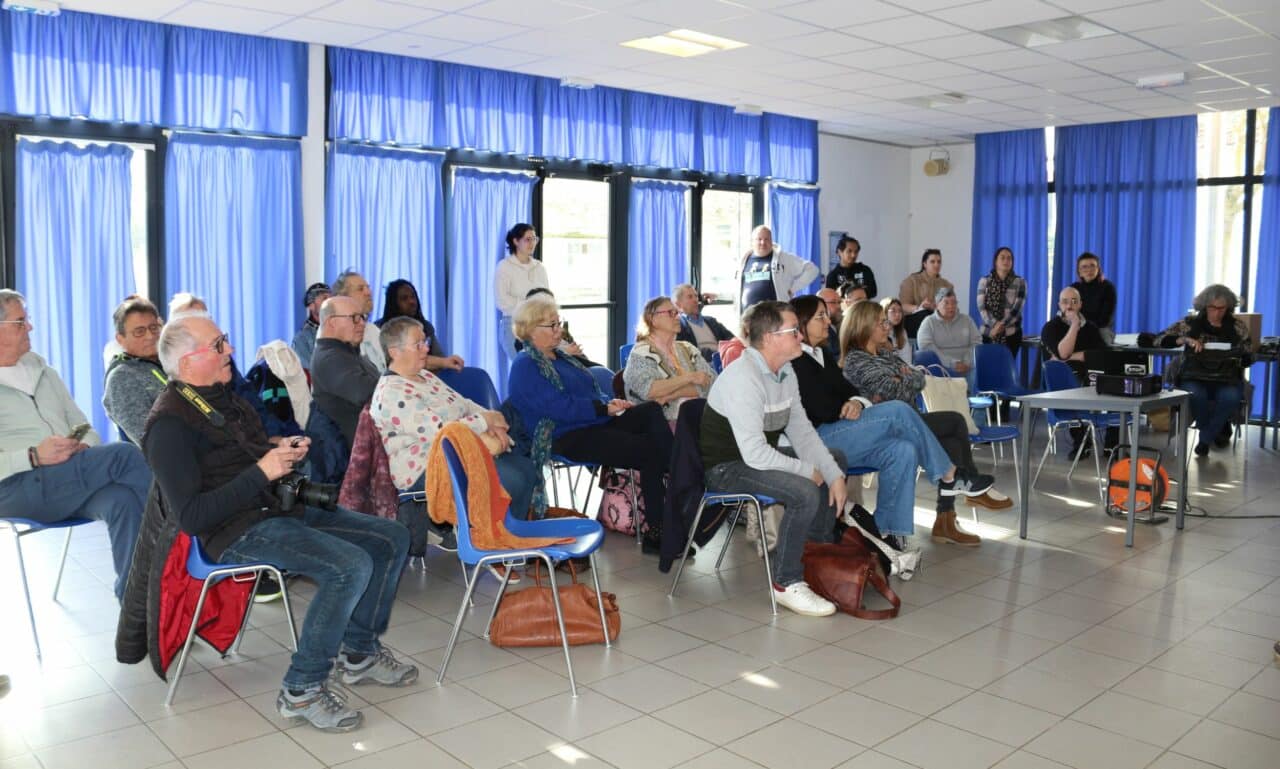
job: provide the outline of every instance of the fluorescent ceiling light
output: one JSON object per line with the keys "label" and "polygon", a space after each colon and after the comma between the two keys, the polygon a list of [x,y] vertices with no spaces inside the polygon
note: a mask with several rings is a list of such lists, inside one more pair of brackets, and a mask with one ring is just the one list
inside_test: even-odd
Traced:
{"label": "fluorescent ceiling light", "polygon": [[43,16],[58,16],[61,10],[60,4],[51,0],[3,0],[0,6],[4,10],[27,13]]}
{"label": "fluorescent ceiling light", "polygon": [[1181,71],[1165,73],[1139,77],[1135,84],[1137,88],[1147,90],[1176,86],[1185,84],[1187,79],[1185,72]]}
{"label": "fluorescent ceiling light", "polygon": [[957,92],[946,92],[937,94],[901,99],[902,103],[910,104],[914,106],[931,109],[946,106],[957,105],[967,103],[970,99],[965,94]]}
{"label": "fluorescent ceiling light", "polygon": [[747,103],[740,103],[734,107],[734,113],[739,115],[756,116],[761,116],[764,112],[763,108],[759,105]]}
{"label": "fluorescent ceiling light", "polygon": [[560,86],[582,90],[589,90],[595,87],[595,82],[587,78],[569,76],[560,78]]}
{"label": "fluorescent ceiling light", "polygon": [[1114,31],[1080,16],[1070,16],[989,30],[985,33],[1020,47],[1035,48],[1070,41],[1089,39],[1114,34]]}
{"label": "fluorescent ceiling light", "polygon": [[635,39],[621,43],[622,46],[685,58],[719,51],[745,47],[746,43],[686,29],[677,29],[659,36]]}

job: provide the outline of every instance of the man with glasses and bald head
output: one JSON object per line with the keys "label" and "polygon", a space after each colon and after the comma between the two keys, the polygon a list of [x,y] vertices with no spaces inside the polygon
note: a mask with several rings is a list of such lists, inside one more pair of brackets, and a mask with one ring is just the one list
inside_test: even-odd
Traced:
{"label": "man with glasses and bald head", "polygon": [[360,412],[370,401],[380,375],[378,368],[361,354],[361,343],[364,338],[368,317],[361,304],[351,297],[336,295],[323,302],[319,315],[320,327],[312,360],[311,372],[314,404],[338,425],[349,447],[353,441]]}

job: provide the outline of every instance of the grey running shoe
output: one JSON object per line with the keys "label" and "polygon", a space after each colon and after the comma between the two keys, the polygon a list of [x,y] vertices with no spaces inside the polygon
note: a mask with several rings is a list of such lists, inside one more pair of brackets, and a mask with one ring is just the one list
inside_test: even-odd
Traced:
{"label": "grey running shoe", "polygon": [[977,497],[987,492],[993,485],[995,480],[993,476],[979,473],[971,475],[958,467],[955,472],[953,482],[939,481],[938,485],[941,496],[956,496]]}
{"label": "grey running shoe", "polygon": [[343,685],[352,686],[367,683],[375,683],[385,686],[398,687],[409,686],[417,680],[419,672],[416,666],[399,662],[387,648],[381,648],[374,654],[368,655],[359,663],[350,662],[347,651],[341,652],[338,657],[337,670],[338,679]]}
{"label": "grey running shoe", "polygon": [[299,719],[304,720],[314,727],[322,731],[339,733],[354,730],[363,723],[363,714],[349,707],[344,699],[328,689],[327,682],[309,688],[299,695],[292,694],[287,687],[282,687],[276,702],[278,712],[282,717],[293,720]]}

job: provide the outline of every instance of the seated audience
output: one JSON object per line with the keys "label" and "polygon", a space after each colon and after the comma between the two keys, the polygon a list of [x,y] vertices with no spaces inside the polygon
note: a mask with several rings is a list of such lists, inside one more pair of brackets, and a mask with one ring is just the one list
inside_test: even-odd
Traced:
{"label": "seated audience", "polygon": [[[598,366],[599,364],[589,359],[584,353],[580,345],[575,341],[570,333],[567,319],[561,323],[561,340],[557,349],[564,355],[572,357],[586,367]],[[525,298],[541,295],[555,302],[555,297],[552,291],[547,288],[538,287],[530,290]],[[516,353],[520,352],[524,346],[523,341],[516,339],[513,346]]]}
{"label": "seated audience", "polygon": [[837,243],[836,250],[840,262],[826,275],[825,288],[837,289],[848,283],[866,289],[866,298],[874,298],[877,292],[877,287],[873,271],[866,265],[859,262],[860,244],[858,240],[845,233]]}
{"label": "seated audience", "polygon": [[740,314],[752,305],[761,301],[788,301],[794,296],[803,292],[808,285],[821,275],[817,266],[805,259],[784,251],[773,242],[771,229],[763,224],[752,230],[752,250],[743,255],[735,280],[738,284],[737,310]]}
{"label": "seated audience", "polygon": [[918,332],[919,350],[929,350],[935,352],[944,366],[959,375],[966,375],[973,369],[974,349],[982,340],[976,326],[970,317],[958,311],[958,301],[953,289],[943,287],[935,295],[936,311],[923,321]]}
{"label": "seated audience", "polygon": [[516,517],[527,518],[535,486],[542,482],[539,471],[528,458],[511,452],[512,444],[506,420],[500,412],[487,410],[457,393],[426,368],[428,344],[425,331],[415,318],[401,316],[382,325],[381,335],[389,362],[388,373],[378,381],[370,405],[370,413],[386,451],[393,481],[400,491],[425,491],[426,457],[437,433],[446,423],[458,421],[477,434],[493,456],[501,484],[511,498],[511,510]]}
{"label": "seated audience", "polygon": [[1103,349],[1107,346],[1097,326],[1087,320],[1081,311],[1080,293],[1074,287],[1066,287],[1060,292],[1058,302],[1059,312],[1043,326],[1040,335],[1040,344],[1043,352],[1049,359],[1065,361],[1073,370],[1082,384],[1087,382],[1087,373],[1084,363],[1085,351]]}
{"label": "seated audience", "polygon": [[646,303],[636,333],[636,343],[628,359],[623,376],[627,398],[636,404],[653,401],[661,405],[664,416],[670,423],[676,421],[681,403],[691,398],[705,398],[716,375],[694,345],[677,339],[680,322],[677,318],[679,311],[670,299],[660,296]]}
{"label": "seated audience", "polygon": [[163,324],[154,305],[148,300],[138,297],[132,297],[119,304],[113,313],[113,321],[116,331],[115,338],[122,350],[107,366],[102,404],[108,416],[130,442],[140,445],[144,425],[154,400],[164,388],[167,381],[160,366],[157,351],[157,344]]}
{"label": "seated audience", "polygon": [[895,297],[886,297],[879,302],[884,311],[884,317],[888,324],[888,332],[885,347],[909,365],[913,362],[913,351],[905,328],[903,307],[900,300]]}
{"label": "seated audience", "polygon": [[[848,465],[872,467],[879,471],[879,489],[874,517],[881,533],[896,538],[890,543],[900,550],[907,550],[906,537],[914,533],[914,499],[917,467],[923,467],[930,479],[939,485],[938,499],[950,501],[949,513],[939,512],[934,531],[935,539],[975,546],[980,540],[956,528],[953,498],[958,495],[975,496],[985,492],[992,482],[988,476],[969,476],[963,468],[957,468],[913,407],[891,398],[874,405],[860,394],[843,375],[841,360],[825,354],[821,347],[826,323],[825,309],[816,297],[802,295],[791,302],[804,338],[801,354],[791,361],[805,412],[825,445],[844,454]],[[878,312],[880,307],[873,303],[864,303]]]}
{"label": "seated audience", "polygon": [[852,283],[846,283],[839,288],[838,292],[840,296],[840,301],[842,314],[858,302],[865,301],[869,298],[867,290],[863,287]]}
{"label": "seated audience", "polygon": [[979,312],[982,322],[981,334],[983,343],[996,343],[1005,345],[1015,357],[1019,353],[1022,337],[1022,310],[1026,297],[1026,281],[1013,271],[1014,256],[1010,248],[1001,246],[995,252],[991,271],[980,279],[977,286]]}
{"label": "seated audience", "polygon": [[829,324],[827,342],[823,345],[828,354],[839,359],[839,328],[843,318],[843,309],[839,292],[832,288],[823,287],[816,294],[824,303]]}
{"label": "seated audience", "polygon": [[[901,360],[887,345],[890,327],[883,310],[872,303],[858,306],[842,328],[843,372],[846,379],[865,397],[874,403],[899,400],[914,408],[926,383],[924,373]],[[952,411],[932,411],[921,414],[921,419],[941,445],[952,463],[963,470],[966,477],[973,478],[981,477],[986,484],[991,482],[990,476],[981,476],[974,462],[967,424],[962,414]],[[937,501],[938,518],[935,522],[935,536],[957,542],[970,536],[954,524],[954,497],[938,494]],[[992,488],[974,496],[966,495],[969,504],[997,510],[1012,507],[1011,499]]]}
{"label": "seated audience", "polygon": [[303,302],[307,312],[307,319],[295,335],[292,341],[291,346],[299,358],[304,368],[309,369],[319,325],[319,310],[324,301],[331,296],[331,290],[327,283],[317,282],[308,287],[304,295]]}
{"label": "seated audience", "polygon": [[0,288],[0,517],[22,517],[50,524],[74,517],[102,520],[107,524],[116,579],[113,587],[117,600],[123,596],[152,475],[137,447],[126,442],[103,445],[57,373],[39,355],[31,351],[30,334],[32,327],[24,296],[15,291]]}
{"label": "seated audience", "polygon": [[1077,259],[1077,279],[1072,285],[1079,293],[1081,304],[1081,311],[1085,318],[1098,329],[1104,341],[1108,344],[1112,343],[1115,335],[1114,316],[1117,305],[1117,291],[1113,283],[1106,279],[1101,270],[1099,256],[1089,252],[1083,252]]}
{"label": "seated audience", "polygon": [[[1251,362],[1252,339],[1247,324],[1233,313],[1238,301],[1236,294],[1224,284],[1213,284],[1201,291],[1193,300],[1193,313],[1164,330],[1156,339],[1156,344],[1165,348],[1184,347],[1184,352],[1175,377],[1176,386],[1190,392],[1192,413],[1199,432],[1195,453],[1200,456],[1207,455],[1211,443],[1218,448],[1226,448],[1230,443],[1232,432],[1232,418],[1239,410],[1243,397],[1243,373]],[[1235,358],[1240,362],[1238,366],[1214,360],[1208,367],[1200,363],[1211,356]],[[1206,354],[1206,344],[1228,345],[1228,350]]]}
{"label": "seated audience", "polygon": [[689,283],[677,285],[673,290],[671,300],[680,311],[678,340],[695,345],[705,359],[709,362],[717,351],[719,342],[732,339],[734,334],[713,317],[702,313],[701,298],[695,288]]}
{"label": "seated audience", "polygon": [[[221,563],[266,562],[315,582],[297,645],[276,700],[276,711],[286,719],[301,719],[324,731],[349,731],[361,725],[363,716],[328,686],[331,675],[345,686],[369,683],[405,687],[418,679],[417,667],[399,662],[378,640],[387,626],[409,544],[408,532],[400,523],[339,508],[321,509],[300,502],[283,506],[276,483],[306,458],[310,440],[301,437],[271,447],[251,406],[230,389],[232,348],[225,335],[207,316],[190,315],[172,319],[162,334],[158,354],[171,381],[155,403],[142,442],[168,510],[185,533],[198,537],[210,557]],[[206,416],[205,407],[222,418]]]}
{"label": "seated audience", "polygon": [[349,447],[353,441],[361,409],[369,403],[380,376],[373,363],[361,353],[361,341],[365,336],[367,316],[359,310],[356,301],[344,295],[334,295],[323,304],[320,313],[320,328],[312,361],[313,403],[338,425]]}
{"label": "seated audience", "polygon": [[660,545],[661,525],[665,503],[665,475],[670,462],[673,438],[659,404],[652,402],[636,405],[625,400],[613,399],[601,390],[592,374],[574,358],[559,351],[561,324],[558,305],[548,297],[536,295],[518,305],[513,319],[515,334],[526,343],[512,366],[509,382],[510,399],[533,440],[532,457],[536,466],[542,468],[553,453],[573,461],[596,463],[609,467],[639,470],[645,522],[649,528],[643,540],[645,552],[658,553]]}
{"label": "seated audience", "polygon": [[429,348],[426,369],[433,371],[444,369],[461,370],[466,364],[459,355],[446,355],[434,327],[423,315],[419,295],[411,282],[404,279],[397,279],[388,284],[384,301],[384,313],[377,323],[377,327],[381,328],[392,319],[400,317],[409,317],[417,321],[422,325]]}
{"label": "seated audience", "polygon": [[901,283],[898,295],[906,315],[904,322],[909,337],[914,338],[921,323],[936,309],[935,298],[942,288],[954,289],[954,284],[940,276],[942,261],[941,251],[937,249],[926,249],[921,258],[921,270],[907,276]]}
{"label": "seated audience", "polygon": [[355,312],[362,314],[365,319],[362,338],[359,342],[360,354],[373,364],[379,374],[386,370],[386,363],[379,336],[379,326],[370,322],[373,306],[372,291],[366,279],[358,273],[348,270],[339,274],[333,285],[333,295],[348,297],[355,302]]}
{"label": "seated audience", "polygon": [[[743,330],[749,345],[739,361],[725,369],[712,387],[702,417],[700,443],[707,491],[765,494],[783,506],[775,547],[769,554],[776,602],[801,615],[828,616],[837,610],[833,603],[815,594],[803,578],[802,554],[806,541],[832,542],[836,517],[843,512],[846,499],[844,468],[824,445],[801,407],[801,396],[790,362],[803,353],[796,315],[787,303],[770,301],[753,304],[743,316]],[[788,438],[790,448],[780,450],[776,447],[782,434]]]}

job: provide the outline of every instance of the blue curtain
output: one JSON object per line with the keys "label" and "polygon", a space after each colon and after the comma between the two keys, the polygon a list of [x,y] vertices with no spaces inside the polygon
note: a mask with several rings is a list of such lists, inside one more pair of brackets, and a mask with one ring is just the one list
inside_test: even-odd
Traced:
{"label": "blue curtain", "polygon": [[[1262,190],[1259,241],[1256,251],[1256,285],[1249,304],[1250,311],[1262,314],[1262,336],[1274,336],[1280,334],[1280,271],[1280,108],[1272,108],[1269,112],[1266,152]],[[1263,398],[1271,395],[1262,393],[1260,371],[1255,369],[1253,381],[1257,384],[1253,408],[1255,414],[1262,413]]]}
{"label": "blue curtain", "polygon": [[616,89],[601,87],[585,90],[560,86],[555,79],[541,78],[538,85],[536,110],[541,120],[541,148],[539,152],[542,156],[585,160],[609,163],[620,163],[624,162],[622,121],[624,92]]}
{"label": "blue curtain", "polygon": [[133,150],[123,145],[77,147],[69,143],[19,140],[17,150],[16,187],[16,287],[26,296],[33,325],[33,347],[62,377],[78,404],[105,441],[116,435],[101,406],[105,370],[101,347],[115,336],[110,316],[117,302],[135,291],[130,224],[130,162]]}
{"label": "blue curtain", "polygon": [[638,320],[646,301],[659,296],[669,296],[676,285],[689,281],[691,259],[688,208],[688,186],[682,183],[651,180],[636,180],[631,184],[628,220],[628,271],[627,318]]}
{"label": "blue curtain", "polygon": [[236,361],[243,372],[254,362],[259,345],[275,339],[291,340],[303,312],[297,297],[302,281],[301,156],[298,141],[253,139],[192,134],[174,134],[168,145],[165,174],[166,293],[189,291],[205,299],[212,315],[236,347]]}
{"label": "blue curtain", "polygon": [[333,47],[328,49],[330,76],[330,137],[350,140],[398,144],[406,146],[442,146],[437,138],[440,134],[437,124],[442,117],[441,88],[437,71],[440,65],[433,61]]}
{"label": "blue curtain", "polygon": [[308,52],[304,43],[207,30],[175,26],[169,28],[164,123],[172,127],[202,128],[287,136],[301,136],[307,133]]}
{"label": "blue curtain", "polygon": [[818,176],[818,133],[816,121],[766,113],[763,120],[764,132],[768,146],[766,175],[779,179],[809,183],[816,183]]}
{"label": "blue curtain", "polygon": [[817,291],[825,275],[822,269],[822,253],[818,211],[818,189],[810,187],[793,187],[771,183],[768,188],[769,222],[775,244],[780,248],[813,263],[819,267],[819,277],[809,286],[809,292]]}
{"label": "blue curtain", "polygon": [[1015,271],[1027,281],[1027,296],[1023,311],[1023,332],[1025,336],[1037,335],[1049,316],[1050,308],[1045,305],[1050,279],[1048,272],[1047,231],[1048,202],[1045,137],[1043,128],[1019,131],[981,134],[976,137],[971,262],[970,315],[979,318],[976,287],[979,280],[990,272],[995,249],[1007,246],[1015,253]]}
{"label": "blue curtain", "polygon": [[1075,280],[1075,258],[1085,250],[1100,255],[1104,273],[1117,287],[1116,332],[1158,331],[1183,315],[1194,295],[1196,192],[1196,117],[1186,117],[1062,127],[1056,133],[1055,172],[1057,219],[1055,250],[1055,291]]}
{"label": "blue curtain", "polygon": [[534,120],[536,78],[516,73],[446,63],[442,66],[444,138],[445,146],[526,155],[535,153]]}
{"label": "blue curtain", "polygon": [[11,48],[0,61],[0,97],[11,88],[13,113],[64,118],[83,117],[95,120],[151,124],[161,124],[165,60],[166,25],[66,11],[54,18],[25,13],[0,12],[0,39],[9,38]]}
{"label": "blue curtain", "polygon": [[443,214],[441,183],[443,156],[430,153],[392,150],[337,143],[328,166],[326,275],[335,276],[346,268],[354,268],[366,277],[375,294],[374,320],[386,310],[380,304],[386,284],[401,277],[410,280],[418,290],[424,315],[443,337],[444,317],[444,287]]}
{"label": "blue curtain", "polygon": [[739,174],[758,176],[764,175],[762,148],[763,117],[735,114],[732,107],[704,103],[699,105],[700,132],[699,136],[703,171],[710,173]]}
{"label": "blue curtain", "polygon": [[448,351],[462,356],[468,365],[481,367],[492,374],[500,396],[506,398],[508,371],[501,370],[497,334],[498,314],[493,300],[496,265],[506,255],[504,235],[514,223],[531,221],[532,215],[532,191],[537,178],[526,174],[460,167],[455,170],[452,186],[448,286]]}
{"label": "blue curtain", "polygon": [[300,43],[67,11],[53,18],[21,13],[0,13],[0,64],[0,108],[24,115],[60,117],[295,136],[306,134],[307,46]]}
{"label": "blue curtain", "polygon": [[696,169],[697,102],[637,92],[626,92],[626,163],[635,166],[650,166],[674,169]]}

